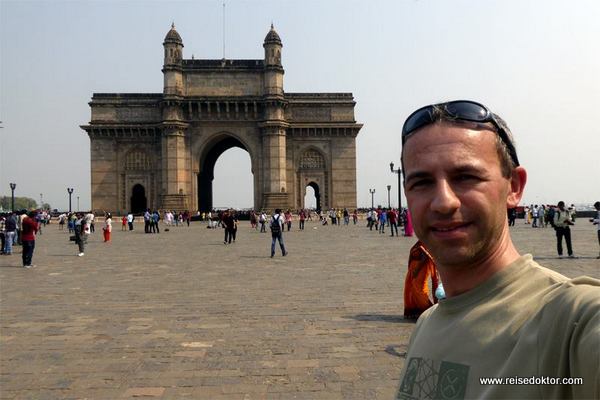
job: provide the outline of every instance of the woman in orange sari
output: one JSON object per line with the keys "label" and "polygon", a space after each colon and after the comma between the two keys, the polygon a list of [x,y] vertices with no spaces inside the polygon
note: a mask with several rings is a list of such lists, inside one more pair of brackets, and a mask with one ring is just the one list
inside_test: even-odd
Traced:
{"label": "woman in orange sari", "polygon": [[[438,279],[436,267],[431,256],[427,251],[422,242],[419,241],[411,248],[409,257],[407,274],[405,279],[404,292],[404,317],[407,319],[417,319],[421,314],[435,303],[437,303],[437,299],[434,294],[438,286]],[[428,284],[428,277],[431,277],[432,285],[430,299]]]}

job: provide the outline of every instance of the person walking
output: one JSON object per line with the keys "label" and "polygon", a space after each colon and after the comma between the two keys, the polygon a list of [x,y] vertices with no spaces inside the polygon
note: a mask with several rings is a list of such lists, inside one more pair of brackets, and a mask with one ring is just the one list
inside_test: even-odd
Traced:
{"label": "person walking", "polygon": [[544,226],[544,208],[542,204],[540,204],[538,208],[538,216],[537,227],[539,228],[543,228]]}
{"label": "person walking", "polygon": [[58,219],[59,225],[59,230],[63,230],[64,228],[66,217],[67,216],[63,213],[64,214],[59,215]]}
{"label": "person walking", "polygon": [[555,212],[554,217],[554,224],[557,240],[557,250],[559,258],[563,258],[562,238],[564,237],[566,243],[568,256],[570,258],[574,258],[572,246],[570,226],[573,225],[571,213],[567,208],[566,210],[564,201],[558,201],[558,208]]}
{"label": "person walking", "polygon": [[391,232],[391,237],[395,236],[394,235],[394,230],[395,232],[397,237],[399,236],[398,233],[397,220],[397,216],[396,212],[392,209],[390,209],[387,214],[388,219]]}
{"label": "person walking", "polygon": [[[588,221],[592,222],[597,228],[597,232],[598,242],[600,246],[600,201],[598,201],[594,203],[594,209],[595,207],[597,213],[596,218],[593,218]],[[600,259],[600,253],[599,251],[599,256],[595,258]]]}
{"label": "person walking", "polygon": [[276,241],[279,241],[279,245],[282,253],[282,256],[286,256],[288,254],[285,248],[283,237],[283,230],[284,222],[283,218],[281,214],[281,209],[276,209],[274,214],[271,219],[270,228],[272,236],[271,251],[271,259],[275,254],[275,249]]}
{"label": "person walking", "polygon": [[35,215],[35,220],[38,226],[38,230],[37,234],[40,235],[42,235],[43,231],[42,227],[44,223],[43,217],[44,218],[42,213],[38,212],[36,216]]}
{"label": "person walking", "polygon": [[412,221],[412,217],[410,211],[407,209],[405,209],[404,216],[405,221],[404,224],[404,236],[407,237],[411,237],[414,235],[414,231]]}
{"label": "person walking", "polygon": [[127,216],[127,220],[129,231],[133,231],[134,229],[133,223],[134,221],[134,217],[132,212],[129,212]]}
{"label": "person walking", "polygon": [[151,233],[151,214],[149,209],[146,209],[143,216],[144,220],[144,232],[147,233]]}
{"label": "person walking", "polygon": [[15,240],[17,225],[17,220],[14,212],[7,216],[5,223],[5,236],[4,255],[11,255],[13,247]]}
{"label": "person walking", "polygon": [[291,228],[292,224],[292,214],[290,210],[288,209],[284,214],[284,218],[285,224],[287,227],[287,231],[289,232]]}
{"label": "person walking", "polygon": [[512,207],[508,209],[508,226],[513,226],[515,225],[516,215],[516,208],[514,207]]}
{"label": "person walking", "polygon": [[231,244],[233,239],[235,243],[235,237],[234,239],[235,231],[235,218],[233,214],[233,210],[225,210],[222,215],[222,225],[224,229],[224,244]]}
{"label": "person walking", "polygon": [[532,228],[536,228],[538,227],[537,222],[538,224],[538,205],[534,205],[531,212],[532,212],[532,222],[531,226]]}
{"label": "person walking", "polygon": [[23,267],[28,268],[35,267],[32,264],[32,259],[35,247],[35,235],[38,231],[39,227],[36,221],[37,212],[31,211],[22,221],[21,241],[22,247],[22,257]]}
{"label": "person walking", "polygon": [[[164,221],[167,228],[171,226],[173,222],[173,215],[171,211],[167,210],[164,214]],[[208,218],[209,224],[210,227],[210,218]]]}
{"label": "person walking", "polygon": [[267,217],[265,212],[263,210],[260,214],[259,218],[259,222],[261,226],[260,231],[262,233],[266,233],[266,223]]}
{"label": "person walking", "polygon": [[156,210],[154,210],[151,216],[152,226],[152,233],[160,233],[159,225],[160,215],[158,211]]}
{"label": "person walking", "polygon": [[107,213],[103,228],[104,242],[110,242],[111,238],[112,226],[112,217],[110,213]]}
{"label": "person walking", "polygon": [[387,215],[385,209],[382,209],[378,215],[379,225],[379,233],[381,234],[385,234],[385,227],[387,219]]}
{"label": "person walking", "polygon": [[93,212],[91,212],[86,215],[86,219],[88,220],[90,227],[90,233],[95,233],[95,216]]}
{"label": "person walking", "polygon": [[85,246],[87,242],[87,239],[90,233],[90,228],[88,220],[80,213],[77,215],[77,219],[75,223],[75,241],[78,246],[79,251],[78,256],[80,257],[84,256]]}
{"label": "person walking", "polygon": [[233,228],[231,232],[231,234],[234,244],[236,240],[236,239],[239,222],[239,220],[236,211],[232,209],[231,211],[231,215],[233,220]]}
{"label": "person walking", "polygon": [[299,213],[299,230],[304,230],[306,215],[305,210],[303,209],[301,209]]}
{"label": "person walking", "polygon": [[5,231],[6,233],[5,226],[6,218],[4,215],[0,215],[0,239],[1,243],[0,248],[0,255],[4,254],[5,244],[6,240]]}

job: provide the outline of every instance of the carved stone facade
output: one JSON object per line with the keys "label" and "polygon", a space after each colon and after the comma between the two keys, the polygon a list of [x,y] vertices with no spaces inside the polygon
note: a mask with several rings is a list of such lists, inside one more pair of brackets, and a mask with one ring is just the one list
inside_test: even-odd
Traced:
{"label": "carved stone facade", "polygon": [[222,153],[232,147],[244,148],[250,155],[254,184],[254,208],[269,210],[276,208],[303,208],[307,186],[313,186],[320,208],[356,208],[356,162],[355,139],[362,126],[354,120],[354,100],[351,93],[285,93],[283,89],[282,42],[272,26],[264,41],[265,58],[258,60],[203,60],[182,58],[183,41],[173,26],[164,40],[164,93],[148,94],[95,93],[91,99],[91,123],[82,127],[91,139],[91,155],[92,209],[115,212],[140,211],[144,208],[186,210],[208,210],[213,207],[212,190],[215,163]]}

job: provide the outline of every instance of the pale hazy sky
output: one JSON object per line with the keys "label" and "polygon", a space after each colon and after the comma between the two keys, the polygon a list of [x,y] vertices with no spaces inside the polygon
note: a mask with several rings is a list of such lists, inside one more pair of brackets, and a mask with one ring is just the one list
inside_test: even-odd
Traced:
{"label": "pale hazy sky", "polygon": [[[507,121],[515,137],[520,160],[530,174],[523,203],[592,203],[600,198],[599,158],[600,130],[596,117],[600,104],[600,1],[449,0],[361,1],[226,1],[225,35],[225,58],[252,59],[263,58],[262,43],[272,21],[283,42],[284,90],[290,92],[353,92],[356,102],[356,120],[364,125],[357,139],[357,189],[359,206],[371,205],[370,188],[376,188],[375,203],[387,204],[386,184],[392,185],[392,204],[397,206],[397,177],[389,172],[389,161],[399,162],[401,125],[415,108],[435,102],[463,98],[481,101]],[[0,1],[0,147],[0,195],[10,195],[9,181],[17,183],[16,195],[40,198],[58,208],[68,208],[67,187],[74,187],[82,209],[90,207],[89,138],[78,126],[90,122],[89,100],[94,92],[162,92],[163,39],[173,20],[184,42],[184,58],[223,58],[223,1]],[[251,207],[250,158],[244,151],[233,149],[221,155],[215,170],[215,206]],[[227,182],[238,182],[230,189]]]}

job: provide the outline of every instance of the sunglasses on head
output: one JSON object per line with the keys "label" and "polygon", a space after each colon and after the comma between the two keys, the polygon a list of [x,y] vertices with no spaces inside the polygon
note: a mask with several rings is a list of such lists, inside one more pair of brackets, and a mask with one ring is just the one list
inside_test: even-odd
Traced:
{"label": "sunglasses on head", "polygon": [[451,118],[458,120],[482,123],[491,123],[495,128],[498,135],[507,148],[510,156],[516,166],[520,166],[515,148],[505,128],[503,128],[494,115],[487,107],[477,102],[466,100],[459,100],[445,103],[430,105],[421,108],[412,113],[406,120],[403,126],[402,133],[402,142],[403,146],[408,137],[417,130],[425,126],[435,122],[434,113],[435,108],[440,109]]}

